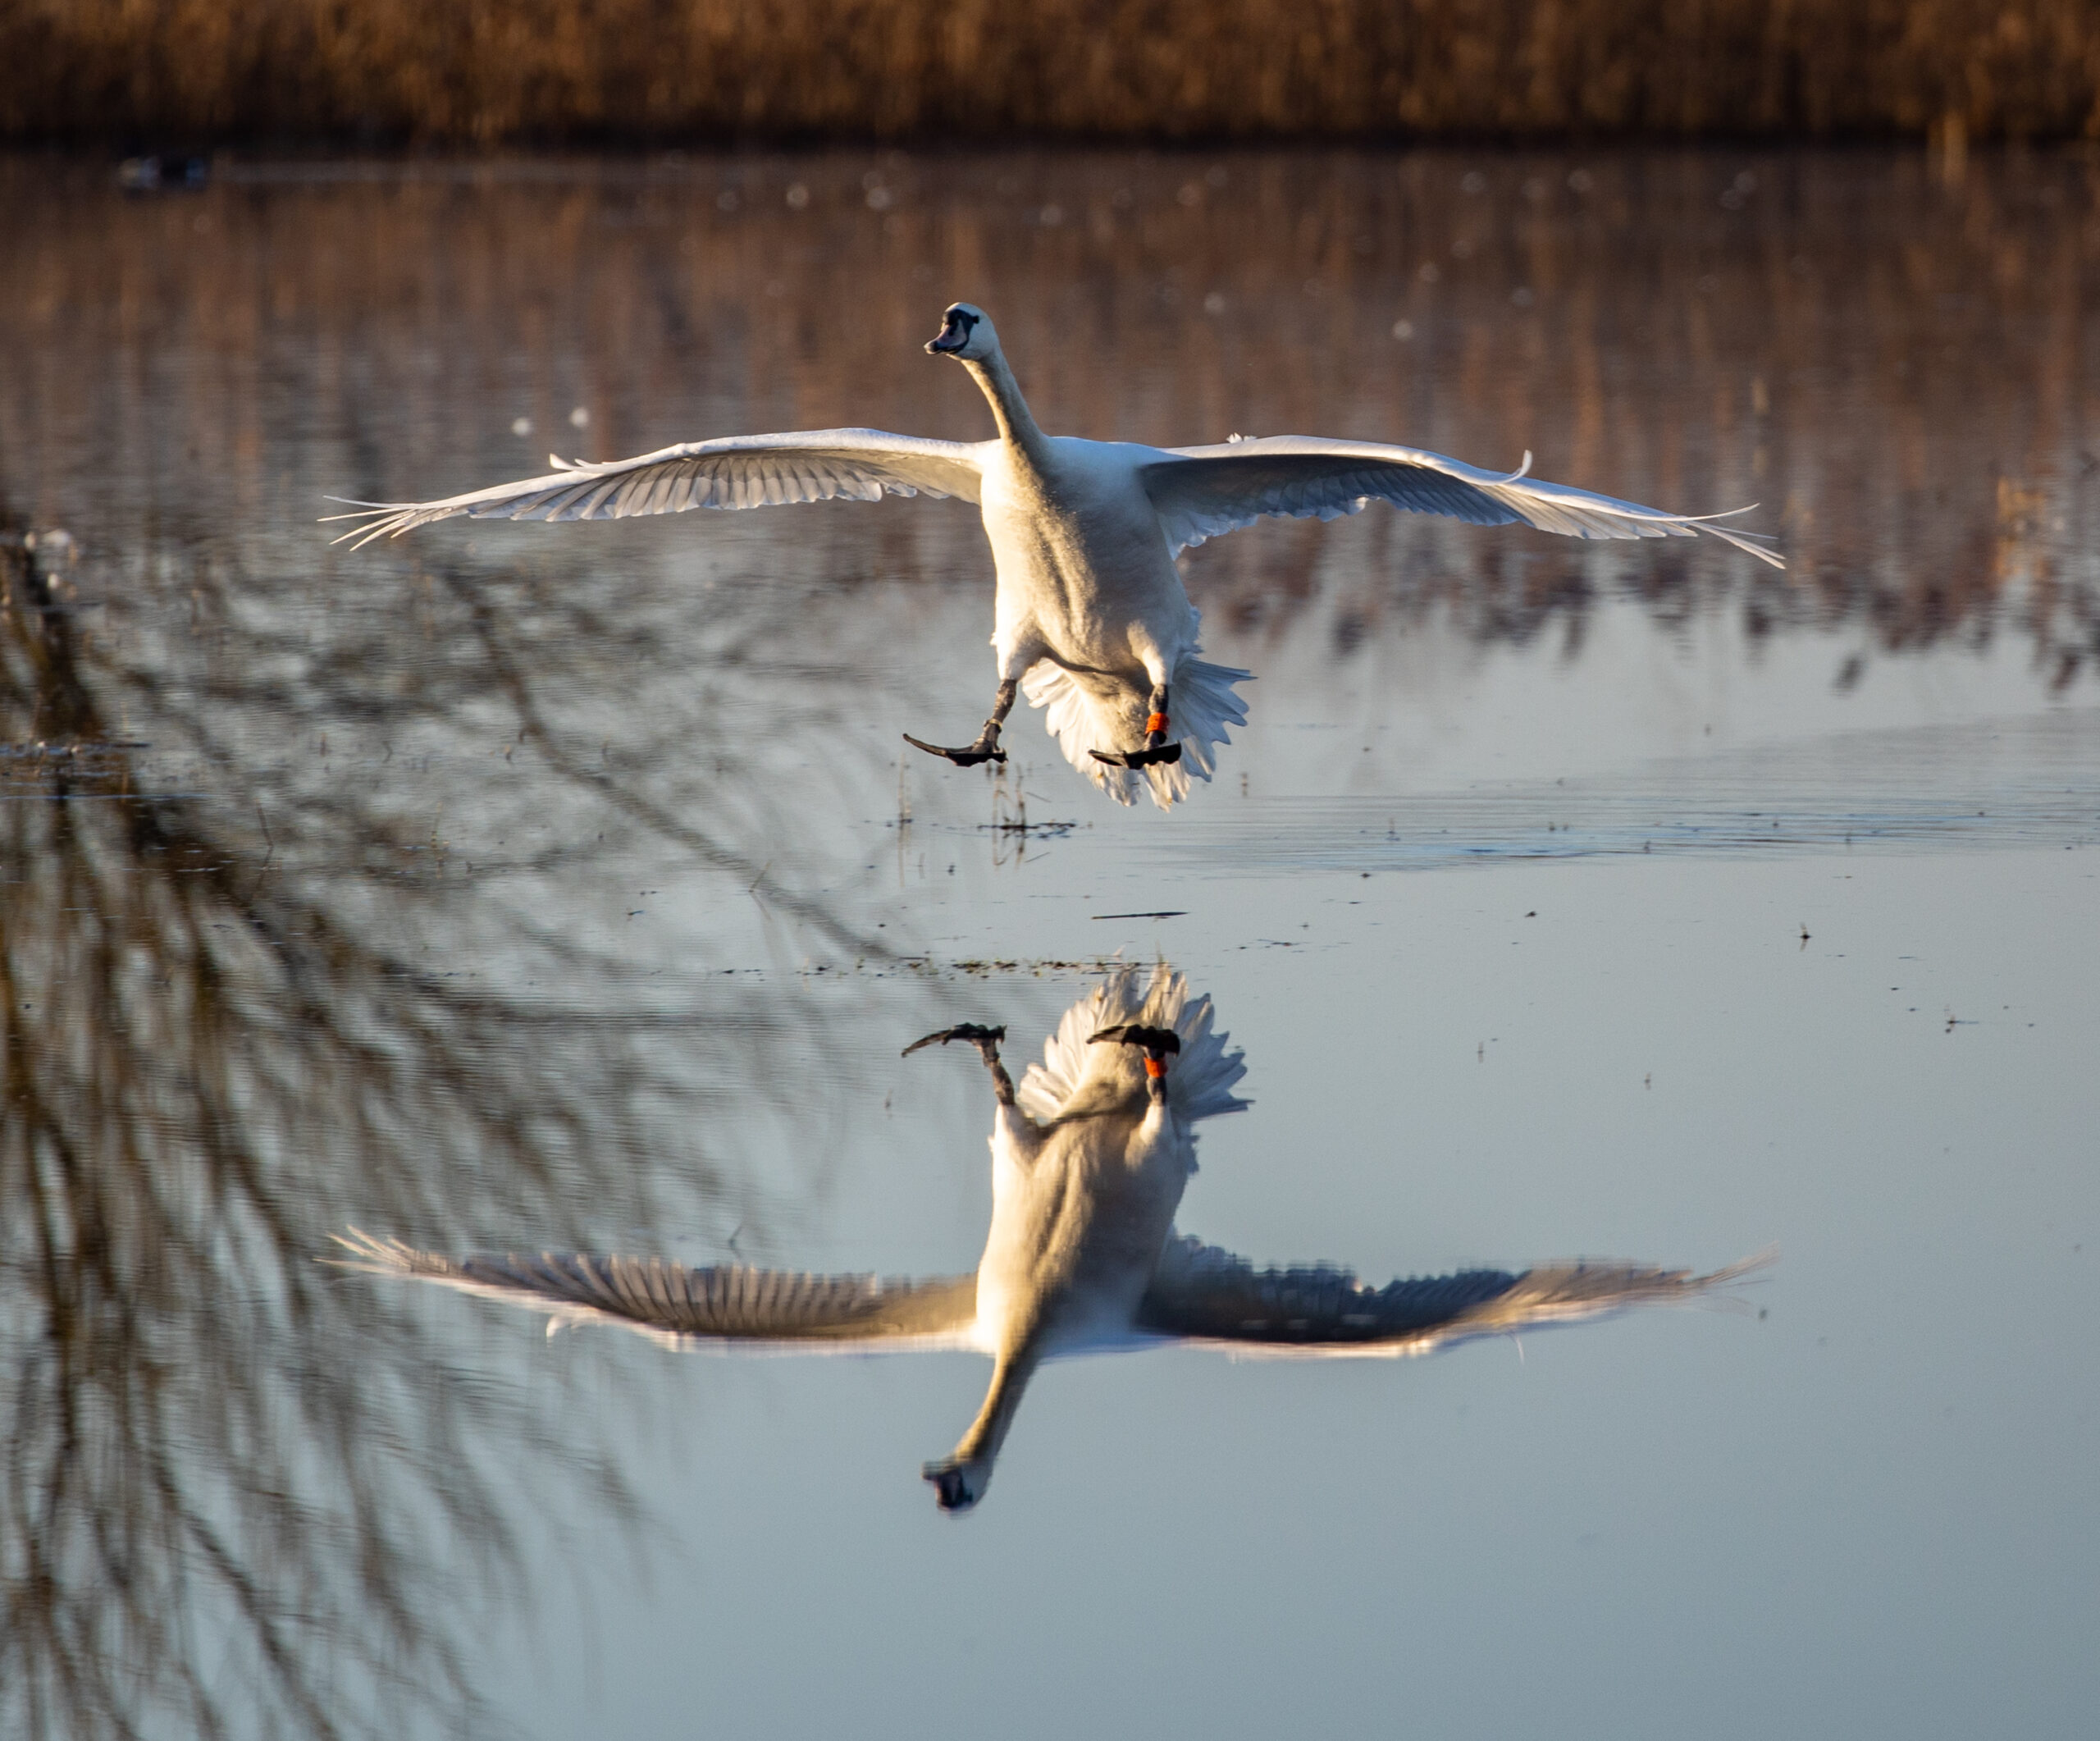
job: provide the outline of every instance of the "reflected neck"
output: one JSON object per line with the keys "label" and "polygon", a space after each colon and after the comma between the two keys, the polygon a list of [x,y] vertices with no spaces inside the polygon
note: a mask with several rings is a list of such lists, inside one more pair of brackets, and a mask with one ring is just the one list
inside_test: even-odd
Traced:
{"label": "reflected neck", "polygon": [[1021,450],[1032,460],[1040,463],[1045,454],[1045,439],[1032,415],[1002,352],[996,350],[984,360],[966,359],[964,364],[990,404],[1003,442]]}
{"label": "reflected neck", "polygon": [[956,1446],[953,1455],[958,1462],[992,1461],[998,1454],[1040,1356],[1033,1346],[1025,1346],[1011,1355],[998,1355],[991,1384],[978,1416]]}

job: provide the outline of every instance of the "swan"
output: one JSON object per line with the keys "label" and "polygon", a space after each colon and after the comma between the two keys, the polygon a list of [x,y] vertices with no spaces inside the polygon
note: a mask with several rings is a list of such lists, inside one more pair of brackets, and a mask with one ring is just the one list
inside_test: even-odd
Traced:
{"label": "swan", "polygon": [[1145,985],[1125,968],[1069,1009],[1017,1088],[999,1057],[1005,1030],[966,1024],[928,1035],[906,1051],[963,1041],[978,1050],[993,1084],[993,1218],[975,1273],[924,1278],[810,1275],[733,1266],[689,1268],[660,1259],[553,1254],[450,1258],[349,1230],[340,1267],[421,1280],[547,1312],[550,1335],[561,1326],[600,1320],[639,1330],[673,1347],[738,1346],[791,1350],[967,1349],[992,1356],[993,1374],[982,1405],[951,1454],[923,1467],[943,1510],[965,1511],[983,1497],[1030,1377],[1046,1359],[1178,1342],[1268,1355],[1413,1355],[1464,1339],[1599,1315],[1635,1305],[1691,1300],[1766,1262],[1762,1257],[1705,1275],[1609,1261],[1554,1263],[1515,1273],[1479,1269],[1370,1287],[1331,1265],[1267,1269],[1175,1231],[1174,1221],[1194,1163],[1195,1125],[1249,1104],[1233,1094],[1245,1064],[1215,1029],[1210,998],[1190,997],[1185,977],[1162,965]]}
{"label": "swan", "polygon": [[990,714],[970,745],[947,747],[905,734],[911,746],[963,766],[1007,760],[1001,733],[1019,693],[1039,710],[1067,759],[1108,796],[1127,806],[1143,786],[1162,809],[1188,796],[1191,775],[1208,781],[1228,727],[1246,723],[1236,686],[1252,674],[1201,660],[1198,620],[1174,561],[1180,551],[1269,516],[1332,519],[1359,512],[1374,500],[1484,525],[1516,523],[1585,539],[1714,536],[1778,568],[1784,560],[1754,534],[1528,478],[1530,455],[1515,473],[1494,473],[1431,452],[1374,443],[1286,436],[1176,449],[1044,435],[1032,416],[990,320],[979,306],[956,302],[926,351],[960,362],[988,400],[998,435],[975,444],[847,429],[734,436],[679,445],[628,459],[583,465],[551,456],[552,473],[427,502],[349,503],[353,527],[336,540],[355,547],[451,517],[573,520],[894,495],[956,498],[978,505],[994,558],[997,690]]}

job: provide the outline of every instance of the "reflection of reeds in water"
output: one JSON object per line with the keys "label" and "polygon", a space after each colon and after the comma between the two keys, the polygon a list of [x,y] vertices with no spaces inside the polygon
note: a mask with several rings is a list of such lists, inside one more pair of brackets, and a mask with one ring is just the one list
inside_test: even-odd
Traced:
{"label": "reflection of reeds in water", "polygon": [[[326,556],[300,523],[323,490],[380,497],[456,490],[537,468],[548,446],[604,457],[695,435],[856,423],[957,436],[984,432],[967,384],[919,352],[945,299],[966,295],[992,306],[1048,427],[1170,443],[1284,430],[1405,441],[1495,465],[1534,448],[1541,475],[1689,511],[1764,503],[1751,523],[1780,532],[1791,562],[1784,576],[1671,545],[1590,546],[1372,514],[1337,527],[1275,526],[1207,546],[1191,560],[1199,596],[1245,629],[1291,615],[1316,587],[1346,588],[1339,652],[1427,607],[1454,610],[1484,640],[1518,639],[1582,614],[1600,590],[1637,593],[1664,624],[1732,589],[1754,633],[1858,619],[1892,652],[2010,631],[2031,639],[2050,681],[2070,681],[2100,651],[2093,350],[2084,342],[2100,257],[2093,167],[2079,157],[1978,158],[1957,186],[1906,158],[1755,156],[1737,152],[1521,156],[739,158],[620,167],[542,164],[271,180],[149,202],[15,167],[3,183],[19,244],[0,259],[0,324],[16,363],[0,393],[0,455],[39,514],[165,537],[171,510],[286,551],[354,594],[386,555]],[[981,538],[964,510],[892,502],[637,529],[543,534],[565,564],[608,549],[697,544],[756,573],[789,561],[804,575],[984,571]],[[450,528],[393,548],[435,561],[472,535]]]}
{"label": "reflection of reeds in water", "polygon": [[976,0],[717,0],[669,8],[649,0],[512,0],[504,6],[367,0],[349,11],[317,0],[43,0],[0,16],[0,131],[16,137],[100,139],[126,134],[443,141],[948,136],[1356,139],[1424,134],[1917,135],[1936,125],[1978,136],[2074,137],[2100,129],[2100,26],[2081,0],[1710,0],[1694,7],[1660,0],[1336,0],[1314,8],[1278,0],[1043,0],[1020,7]]}
{"label": "reflection of reeds in water", "polygon": [[[601,963],[486,901],[400,850],[398,821],[347,780],[302,785],[254,742],[383,711],[405,737],[419,715],[457,721],[492,696],[536,718],[529,633],[481,594],[430,662],[426,693],[390,692],[353,636],[332,650],[270,619],[262,588],[180,537],[155,547],[160,580],[192,603],[189,646],[172,654],[156,619],[84,596],[68,551],[30,550],[12,518],[0,524],[0,1733],[55,1739],[166,1732],[327,1736],[442,1725],[477,1703],[464,1588],[501,1588],[540,1484],[589,1475],[608,1519],[631,1515],[603,1434],[573,1410],[532,1416],[477,1378],[396,1305],[341,1286],[314,1260],[349,1222],[424,1231],[637,1227],[663,1213],[705,1218],[719,1179],[690,1133],[701,1094],[718,1113],[768,1075],[765,1025],[625,1003]],[[505,936],[600,1000],[592,1010],[426,970],[409,940],[431,923],[500,945]],[[601,820],[650,824],[602,775],[550,778],[589,790]],[[536,627],[574,656],[593,639],[590,612],[551,609]],[[167,769],[208,770],[220,798],[151,797]],[[732,849],[672,831],[705,864],[742,862]]]}

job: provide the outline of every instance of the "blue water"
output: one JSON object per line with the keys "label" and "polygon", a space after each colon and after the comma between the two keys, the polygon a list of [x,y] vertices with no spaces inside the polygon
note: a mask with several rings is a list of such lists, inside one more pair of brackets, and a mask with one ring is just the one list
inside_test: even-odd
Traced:
{"label": "blue water", "polygon": [[[2100,712],[2091,190],[2078,158],[1974,158],[1958,187],[1897,156],[1759,156],[1755,199],[1719,206],[1745,163],[1728,153],[1507,156],[1354,157],[690,158],[671,162],[223,167],[202,193],[126,199],[94,165],[0,164],[17,244],[0,263],[0,943],[9,1116],[0,1139],[0,1730],[25,1735],[711,1733],[1860,1736],[2084,1735],[2094,1704],[2100,1108]],[[1278,1363],[1174,1350],[1059,1362],[1034,1383],[984,1504],[947,1519],[920,1478],[978,1407],[986,1363],[961,1351],[823,1360],[705,1356],[323,1265],[349,1227],[441,1251],[574,1250],[892,1276],[966,1271],[989,1218],[989,1092],[969,1056],[902,1048],[952,1022],[1004,1024],[1016,1071],[1106,971],[1162,961],[1187,974],[1246,1055],[1248,1112],[1208,1122],[1178,1225],[1236,1253],[1386,1278],[1589,1255],[1707,1269],[1777,1247],[1725,1309],[1651,1310],[1402,1361]],[[1687,510],[1760,499],[1792,564],[1783,578],[1719,548],[1605,547],[1384,516],[1245,532],[1189,559],[1210,658],[1253,669],[1249,723],[1185,807],[1121,811],[1080,779],[1024,709],[1002,772],[950,770],[900,743],[972,729],[990,695],[987,557],[966,508],[911,501],[583,528],[443,526],[354,557],[323,541],[321,496],[431,494],[701,434],[851,423],[981,435],[968,384],[917,350],[950,295],[993,308],[1047,425],[1162,441],[1289,429],[1404,440]]]}

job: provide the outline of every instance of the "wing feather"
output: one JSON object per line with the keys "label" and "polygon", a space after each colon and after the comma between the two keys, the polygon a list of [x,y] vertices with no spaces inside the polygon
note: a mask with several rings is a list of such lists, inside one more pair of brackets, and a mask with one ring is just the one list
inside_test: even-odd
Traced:
{"label": "wing feather", "polygon": [[784,1348],[838,1349],[857,1345],[968,1346],[976,1314],[975,1275],[915,1279],[859,1275],[823,1276],[732,1265],[691,1268],[661,1259],[554,1253],[449,1257],[353,1230],[337,1239],[347,1255],[328,1260],[345,1268],[377,1275],[419,1279],[550,1314],[550,1328],[590,1321],[615,1323],[675,1346],[736,1342]]}
{"label": "wing feather", "polygon": [[1539,1266],[1520,1273],[1484,1269],[1397,1280],[1381,1288],[1366,1286],[1346,1269],[1325,1265],[1258,1269],[1249,1260],[1194,1239],[1171,1240],[1139,1311],[1138,1327],[1153,1333],[1228,1346],[1248,1353],[1390,1355],[1417,1354],[1477,1336],[1512,1333],[1535,1326],[1598,1316],[1641,1305],[1681,1303],[1701,1297],[1772,1261],[1769,1253],[1707,1274],[1605,1261],[1581,1260]]}
{"label": "wing feather", "polygon": [[1492,473],[1440,455],[1404,447],[1297,436],[1281,436],[1164,451],[1164,457],[1139,467],[1139,476],[1176,551],[1271,516],[1334,519],[1357,513],[1376,500],[1407,511],[1437,514],[1477,524],[1525,523],[1540,530],[1583,538],[1691,537],[1705,532],[1775,567],[1784,568],[1783,558],[1757,541],[1761,536],[1719,526],[1715,516],[1682,516],[1525,476],[1530,460],[1515,473]]}
{"label": "wing feather", "polygon": [[564,521],[682,512],[695,506],[731,510],[835,499],[876,500],[888,494],[979,500],[981,456],[977,445],[892,435],[865,429],[842,429],[725,438],[675,446],[628,459],[587,466],[553,460],[550,474],[427,502],[353,503],[354,512],[325,519],[356,523],[336,541],[363,544],[452,517]]}

